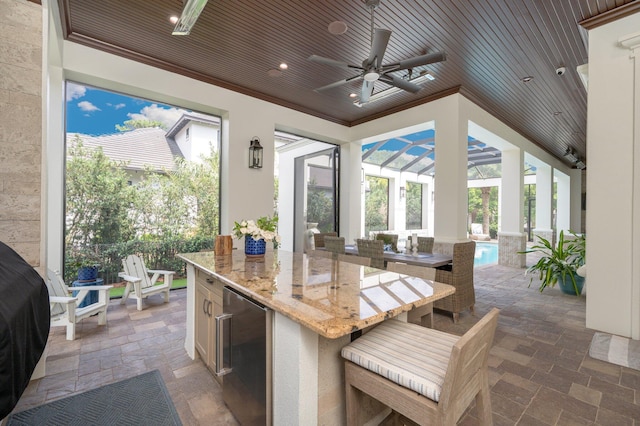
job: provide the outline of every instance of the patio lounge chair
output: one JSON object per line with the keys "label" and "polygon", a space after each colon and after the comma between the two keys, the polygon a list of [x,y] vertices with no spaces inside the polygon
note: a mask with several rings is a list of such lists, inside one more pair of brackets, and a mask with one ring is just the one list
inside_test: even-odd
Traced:
{"label": "patio lounge chair", "polygon": [[[51,326],[66,326],[66,340],[75,340],[75,328],[77,323],[86,318],[96,314],[98,315],[98,325],[107,325],[107,309],[109,300],[108,291],[114,286],[108,285],[86,286],[75,288],[69,288],[65,283],[62,277],[54,271],[48,270],[46,283],[49,294],[51,309]],[[89,291],[98,291],[98,301],[83,307],[79,307],[89,294]],[[72,292],[77,292],[74,297]]]}
{"label": "patio lounge chair", "polygon": [[[142,311],[142,300],[147,297],[159,293],[163,293],[165,303],[169,302],[169,292],[171,288],[173,279],[174,271],[158,270],[148,270],[140,257],[134,255],[130,255],[122,261],[124,272],[119,273],[119,277],[123,278],[126,282],[125,290],[120,303],[124,304],[129,297],[137,300],[137,310]],[[158,285],[157,280],[162,274],[163,282]],[[153,274],[152,278],[149,274]]]}

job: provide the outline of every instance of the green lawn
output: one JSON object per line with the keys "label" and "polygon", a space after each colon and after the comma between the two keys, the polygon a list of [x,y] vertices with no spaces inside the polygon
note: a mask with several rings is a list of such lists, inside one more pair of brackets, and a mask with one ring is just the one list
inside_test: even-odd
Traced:
{"label": "green lawn", "polygon": [[[110,290],[110,298],[121,298],[124,292],[124,286],[122,287],[115,287]],[[185,288],[186,286],[186,278],[181,278],[183,279],[174,279],[172,285],[172,289],[176,289]]]}

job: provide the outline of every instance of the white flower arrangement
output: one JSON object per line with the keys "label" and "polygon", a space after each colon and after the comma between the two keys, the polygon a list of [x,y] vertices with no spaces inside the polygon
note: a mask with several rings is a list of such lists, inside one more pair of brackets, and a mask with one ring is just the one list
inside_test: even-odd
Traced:
{"label": "white flower arrangement", "polygon": [[277,234],[277,230],[278,216],[271,217],[265,216],[259,218],[256,220],[243,220],[240,222],[235,222],[233,230],[234,236],[238,239],[249,236],[256,240],[263,239],[268,242],[273,242],[275,249],[280,245],[280,235]]}

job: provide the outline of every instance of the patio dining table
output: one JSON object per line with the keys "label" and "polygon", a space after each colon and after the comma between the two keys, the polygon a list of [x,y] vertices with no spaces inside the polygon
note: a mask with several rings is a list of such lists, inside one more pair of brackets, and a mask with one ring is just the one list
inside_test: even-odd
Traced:
{"label": "patio dining table", "polygon": [[[384,251],[383,256],[385,262],[399,262],[419,266],[435,268],[447,265],[453,260],[452,256],[438,253],[421,253],[413,254],[397,253],[389,251]],[[345,245],[345,254],[352,255],[358,255],[358,251],[356,245]]]}

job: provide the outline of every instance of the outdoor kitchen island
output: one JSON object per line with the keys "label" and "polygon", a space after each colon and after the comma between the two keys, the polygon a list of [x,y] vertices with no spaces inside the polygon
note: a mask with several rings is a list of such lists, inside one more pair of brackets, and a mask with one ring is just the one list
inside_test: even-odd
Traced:
{"label": "outdoor kitchen island", "polygon": [[[279,250],[268,252],[262,260],[246,258],[242,251],[234,251],[233,255],[215,256],[213,251],[178,255],[187,262],[187,320],[185,348],[191,358],[209,352],[198,341],[203,334],[197,319],[198,311],[213,317],[222,314],[216,295],[221,285],[230,287],[271,310],[269,352],[266,358],[271,370],[269,388],[271,395],[270,424],[281,425],[345,425],[344,386],[344,369],[340,349],[350,342],[352,333],[392,318],[406,319],[406,312],[454,293],[454,287],[405,275],[335,260]],[[203,280],[212,285],[212,303],[196,295],[196,286],[202,286]],[[210,328],[209,336],[215,343],[214,329]]]}

